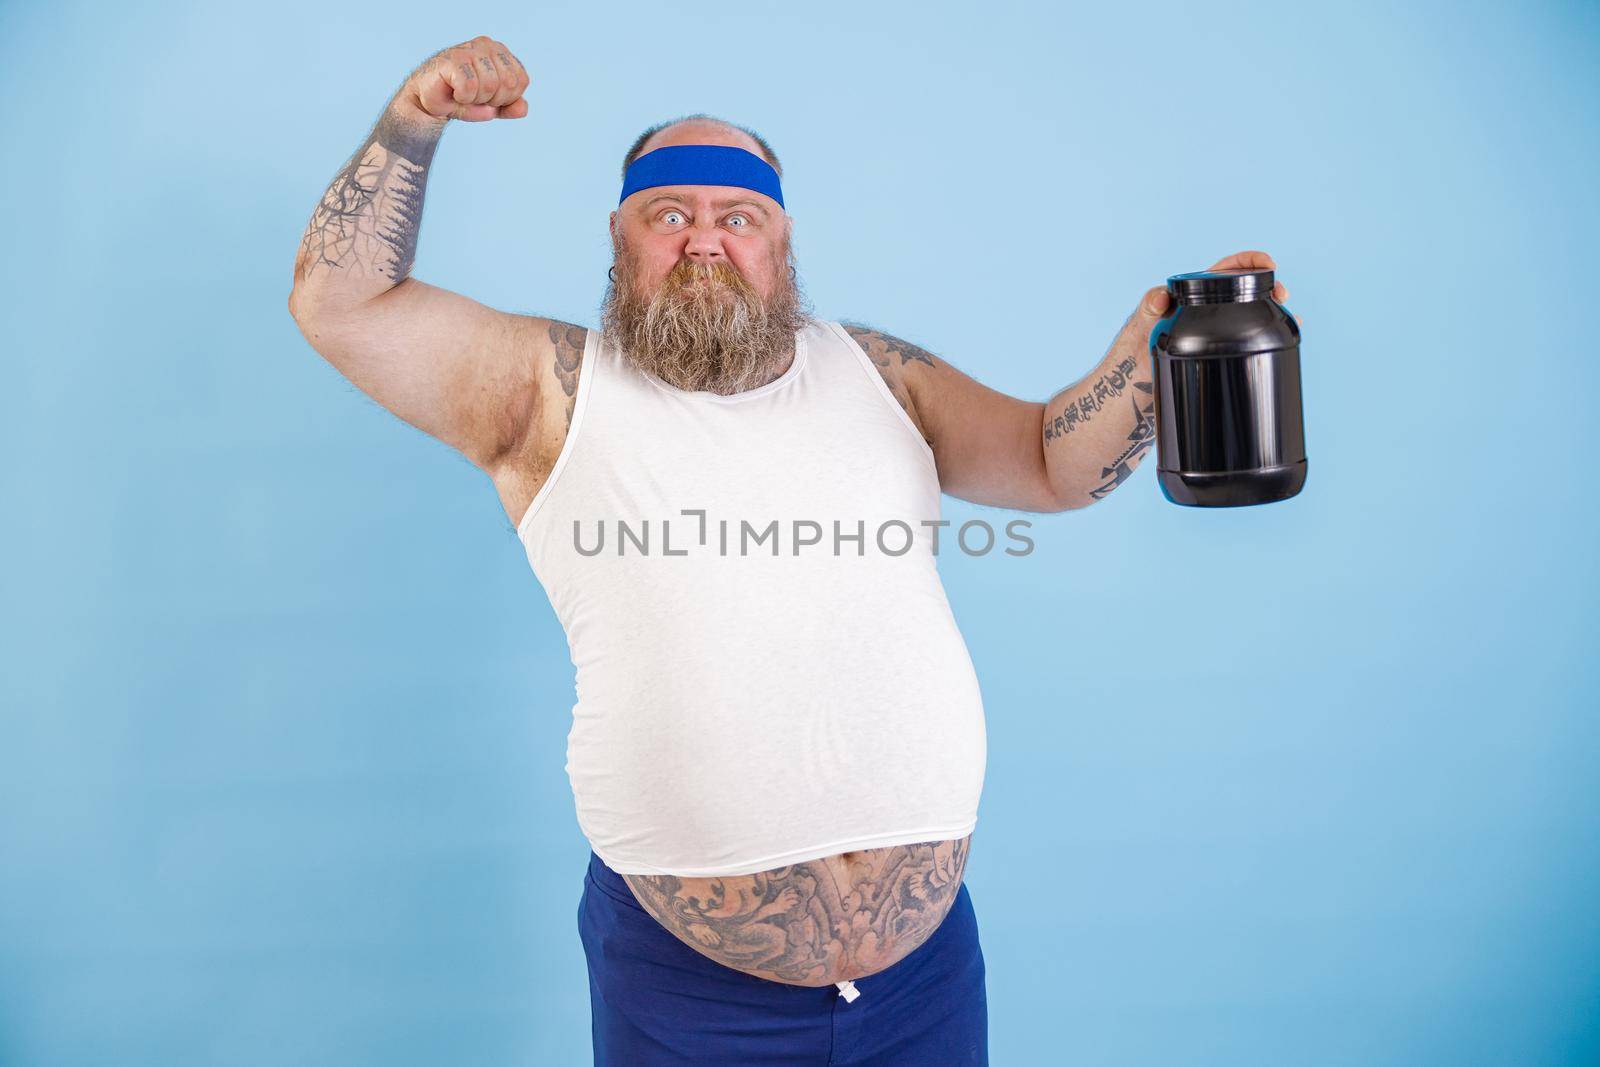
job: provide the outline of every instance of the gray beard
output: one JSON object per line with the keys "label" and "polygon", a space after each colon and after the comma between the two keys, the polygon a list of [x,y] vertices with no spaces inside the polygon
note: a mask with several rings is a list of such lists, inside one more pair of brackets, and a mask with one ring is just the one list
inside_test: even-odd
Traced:
{"label": "gray beard", "polygon": [[[796,276],[788,269],[781,271],[782,282],[770,300],[764,300],[730,264],[679,263],[654,292],[640,292],[635,283],[635,265],[625,246],[619,247],[614,262],[615,279],[607,288],[602,313],[602,331],[635,367],[678,389],[727,395],[756,388],[778,378],[793,357],[795,333],[811,322]],[[690,288],[684,284],[697,277],[710,282]]]}

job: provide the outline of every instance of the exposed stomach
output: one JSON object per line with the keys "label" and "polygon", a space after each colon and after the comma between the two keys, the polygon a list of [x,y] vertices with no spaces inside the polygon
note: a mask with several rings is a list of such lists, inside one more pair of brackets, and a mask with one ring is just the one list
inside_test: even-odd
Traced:
{"label": "exposed stomach", "polygon": [[926,941],[944,920],[962,883],[971,834],[962,838],[846,852],[752,874],[712,877],[621,874],[642,907],[673,935],[709,959],[760,978],[799,986],[822,986],[865,977],[890,967]]}

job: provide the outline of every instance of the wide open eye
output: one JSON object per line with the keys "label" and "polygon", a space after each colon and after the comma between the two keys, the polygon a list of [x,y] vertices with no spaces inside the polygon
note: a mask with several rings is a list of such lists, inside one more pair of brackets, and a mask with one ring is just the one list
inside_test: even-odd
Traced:
{"label": "wide open eye", "polygon": [[668,209],[661,217],[662,221],[674,226],[678,223],[672,221],[672,217],[676,215],[680,220],[683,216],[681,212],[676,209]]}

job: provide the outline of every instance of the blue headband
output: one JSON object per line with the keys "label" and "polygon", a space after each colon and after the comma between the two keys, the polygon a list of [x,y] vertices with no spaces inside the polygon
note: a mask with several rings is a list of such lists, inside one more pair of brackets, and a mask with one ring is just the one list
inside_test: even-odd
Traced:
{"label": "blue headband", "polygon": [[741,187],[764,194],[783,206],[779,177],[775,169],[759,156],[743,148],[721,145],[689,144],[662,147],[640,156],[627,169],[619,203],[636,191],[659,186],[680,185],[712,185]]}

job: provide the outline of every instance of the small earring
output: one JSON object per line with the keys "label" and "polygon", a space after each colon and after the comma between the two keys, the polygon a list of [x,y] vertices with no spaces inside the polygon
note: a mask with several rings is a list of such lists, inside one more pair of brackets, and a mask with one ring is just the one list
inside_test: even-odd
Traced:
{"label": "small earring", "polygon": [[614,273],[614,266],[608,269],[608,279],[614,283],[616,281]]}

